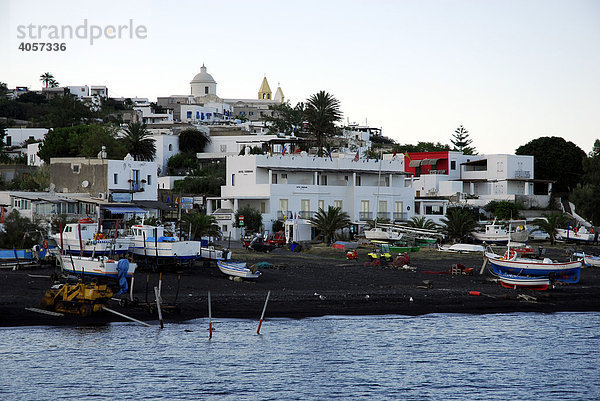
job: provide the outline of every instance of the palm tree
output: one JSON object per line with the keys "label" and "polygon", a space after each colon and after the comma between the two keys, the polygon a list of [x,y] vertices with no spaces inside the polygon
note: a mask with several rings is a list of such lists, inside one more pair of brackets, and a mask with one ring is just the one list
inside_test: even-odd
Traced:
{"label": "palm tree", "polygon": [[50,72],[46,72],[40,76],[40,79],[44,84],[47,89],[53,82],[57,82],[56,81],[54,77]]}
{"label": "palm tree", "polygon": [[212,140],[202,132],[196,129],[184,129],[179,135],[179,148],[181,152],[186,153],[193,153],[195,159],[195,154],[198,153],[203,152],[207,144]]}
{"label": "palm tree", "polygon": [[409,221],[405,224],[409,227],[423,229],[432,230],[436,230],[439,226],[434,222],[432,220],[428,219],[424,216],[415,216]]}
{"label": "palm tree", "polygon": [[147,130],[146,124],[137,122],[129,123],[125,130],[125,134],[122,138],[128,153],[137,161],[152,161],[156,154],[156,148],[154,140],[149,137],[150,134]]}
{"label": "palm tree", "polygon": [[323,235],[327,244],[330,244],[335,235],[338,230],[348,227],[350,225],[351,221],[347,213],[341,211],[340,207],[329,206],[326,213],[321,207],[314,217],[310,219],[312,225],[316,227]]}
{"label": "palm tree", "polygon": [[557,232],[557,228],[561,227],[566,222],[567,218],[563,213],[558,212],[554,212],[549,214],[545,213],[543,215],[544,218],[538,218],[533,221],[531,225],[537,226],[539,230],[546,232],[549,236],[552,245],[554,245]]}
{"label": "palm tree", "polygon": [[471,212],[463,208],[458,207],[447,210],[446,218],[440,220],[444,225],[444,232],[449,239],[461,240],[467,237],[476,227],[477,223]]}
{"label": "palm tree", "polygon": [[207,215],[203,213],[194,213],[190,214],[186,214],[182,217],[188,223],[188,227],[191,233],[191,238],[201,237],[206,235],[209,236],[220,236],[220,230],[215,217],[211,215]]}
{"label": "palm tree", "polygon": [[308,124],[308,129],[316,138],[318,150],[318,156],[322,156],[325,143],[325,137],[334,135],[335,129],[335,123],[343,118],[340,109],[340,102],[332,95],[324,91],[321,91],[311,96],[306,102],[305,117]]}

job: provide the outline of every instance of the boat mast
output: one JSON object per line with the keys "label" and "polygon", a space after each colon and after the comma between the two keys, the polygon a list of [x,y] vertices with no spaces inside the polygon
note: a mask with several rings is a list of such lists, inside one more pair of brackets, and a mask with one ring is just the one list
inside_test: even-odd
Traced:
{"label": "boat mast", "polygon": [[376,205],[376,213],[375,220],[374,218],[375,223],[374,227],[377,228],[377,223],[379,211],[379,205],[380,185],[381,170],[382,162],[382,158],[383,150],[381,150],[380,155],[379,163],[378,180],[377,186]]}

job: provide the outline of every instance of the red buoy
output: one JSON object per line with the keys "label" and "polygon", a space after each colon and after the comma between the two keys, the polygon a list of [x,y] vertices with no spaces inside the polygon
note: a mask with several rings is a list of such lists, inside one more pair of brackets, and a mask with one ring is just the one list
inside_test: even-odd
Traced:
{"label": "red buoy", "polygon": [[480,296],[481,294],[481,292],[477,291],[471,291],[470,290],[469,295],[476,296]]}

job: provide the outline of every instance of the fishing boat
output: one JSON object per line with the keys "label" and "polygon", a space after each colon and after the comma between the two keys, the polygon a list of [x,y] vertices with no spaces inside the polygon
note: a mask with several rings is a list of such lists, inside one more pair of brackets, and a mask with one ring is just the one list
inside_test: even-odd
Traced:
{"label": "fishing boat", "polygon": [[585,252],[576,252],[572,255],[582,262],[585,266],[592,267],[600,267],[600,256],[589,255],[584,253]]}
{"label": "fishing boat", "polygon": [[247,267],[245,262],[236,262],[220,260],[217,261],[217,265],[221,272],[229,276],[245,278],[256,278],[260,277],[261,273],[260,271],[253,272]]}
{"label": "fishing boat", "polygon": [[130,240],[126,237],[107,237],[102,232],[102,227],[89,218],[81,219],[76,223],[72,223],[66,224],[62,232],[52,235],[60,250],[64,253],[74,254],[82,256],[97,256],[122,255],[128,252],[130,245]]}
{"label": "fishing boat", "polygon": [[[83,256],[66,254],[60,256],[60,261],[63,271],[78,275],[89,275],[105,277],[118,278],[118,272],[117,270],[118,260],[110,259],[106,256],[88,257]],[[136,263],[130,261],[127,277],[131,277],[134,273],[137,267]]]}
{"label": "fishing boat", "polygon": [[535,277],[515,275],[506,273],[498,273],[498,277],[500,282],[503,287],[508,288],[516,289],[517,288],[522,288],[534,290],[547,290],[550,285],[550,279],[547,277]]}
{"label": "fishing boat", "polygon": [[203,247],[200,241],[190,241],[182,240],[173,234],[169,236],[166,232],[164,226],[141,225],[132,225],[129,239],[131,244],[130,249],[131,253],[139,257],[175,262],[192,261],[201,259],[210,260],[228,260],[230,257],[230,252],[226,249],[221,250],[217,249],[213,246]]}
{"label": "fishing boat", "polygon": [[[513,220],[508,223],[508,227],[504,224],[497,222],[495,218],[491,224],[485,224],[483,232],[479,231],[475,231],[471,232],[471,235],[475,240],[488,243],[507,243],[508,241],[525,242],[528,240],[529,232],[527,229],[525,220]],[[513,231],[511,225],[515,227]]]}
{"label": "fishing boat", "polygon": [[515,251],[509,248],[502,257],[501,256],[489,251],[484,252],[484,256],[490,264],[494,273],[499,274],[506,273],[521,276],[527,276],[546,277],[550,279],[567,283],[579,283],[582,261],[556,262],[548,258],[540,260],[519,257]]}
{"label": "fishing boat", "polygon": [[466,244],[458,243],[458,244],[439,246],[438,249],[439,251],[450,252],[466,253],[473,252],[484,252],[485,250],[484,246],[480,245],[472,244]]}
{"label": "fishing boat", "polygon": [[556,239],[562,241],[569,241],[590,242],[594,242],[594,234],[593,229],[589,229],[584,226],[579,227],[571,227],[564,229],[556,229]]}
{"label": "fishing boat", "polygon": [[375,227],[364,232],[366,238],[370,240],[387,241],[396,241],[402,238],[403,234],[398,232],[398,231],[393,229],[393,227]]}

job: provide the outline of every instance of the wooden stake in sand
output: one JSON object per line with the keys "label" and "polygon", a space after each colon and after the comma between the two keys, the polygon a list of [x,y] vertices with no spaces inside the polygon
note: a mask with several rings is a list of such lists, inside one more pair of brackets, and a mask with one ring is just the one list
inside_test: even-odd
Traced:
{"label": "wooden stake in sand", "polygon": [[259,324],[257,330],[257,334],[260,334],[260,331],[264,317],[268,302],[270,294],[270,291],[268,291],[267,295],[263,309],[260,319]]}
{"label": "wooden stake in sand", "polygon": [[156,301],[158,315],[161,329],[164,328],[163,320],[162,315],[161,307],[160,302],[160,297],[158,291],[158,287],[155,286],[154,289]]}
{"label": "wooden stake in sand", "polygon": [[212,319],[211,300],[211,295],[209,290],[208,295],[208,304],[209,322],[209,340],[212,339],[212,330],[213,332],[212,325]]}

